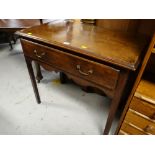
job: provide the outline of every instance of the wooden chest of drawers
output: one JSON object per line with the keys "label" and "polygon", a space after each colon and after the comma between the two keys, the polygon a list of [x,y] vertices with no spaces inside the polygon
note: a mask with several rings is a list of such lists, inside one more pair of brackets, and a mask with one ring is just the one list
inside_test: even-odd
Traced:
{"label": "wooden chest of drawers", "polygon": [[155,86],[154,82],[152,82],[145,80],[141,80],[141,81],[130,104],[129,108],[126,115],[121,127],[119,134],[126,134],[137,135],[141,135],[145,134],[146,135],[155,134]]}

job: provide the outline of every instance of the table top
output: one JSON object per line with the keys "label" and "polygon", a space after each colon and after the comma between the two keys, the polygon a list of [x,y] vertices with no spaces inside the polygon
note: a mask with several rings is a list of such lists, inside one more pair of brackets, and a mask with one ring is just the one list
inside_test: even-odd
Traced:
{"label": "table top", "polygon": [[21,29],[26,28],[37,25],[40,25],[40,20],[38,19],[0,19],[0,30],[5,29],[13,29],[17,30]]}
{"label": "table top", "polygon": [[146,44],[147,40],[145,36],[132,34],[127,32],[114,31],[110,30],[100,27],[89,24],[84,24],[79,21],[81,20],[57,20],[52,22],[22,30],[17,32],[18,35],[25,38],[40,41],[47,44],[56,46],[73,51],[73,52],[82,54],[91,57],[122,67],[128,69],[132,70],[136,70],[139,62],[140,56]]}

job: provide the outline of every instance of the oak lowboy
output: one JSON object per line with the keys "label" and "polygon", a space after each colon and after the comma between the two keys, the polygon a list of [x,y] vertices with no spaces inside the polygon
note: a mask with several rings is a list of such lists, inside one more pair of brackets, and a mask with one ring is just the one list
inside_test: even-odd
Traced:
{"label": "oak lowboy", "polygon": [[17,33],[21,38],[21,42],[25,58],[38,104],[41,102],[36,83],[32,67],[32,61],[36,61],[46,69],[50,70],[54,70],[62,72],[76,80],[78,80],[81,85],[90,86],[101,89],[111,100],[111,104],[107,120],[104,131],[104,134],[108,134],[117,109],[128,79],[130,73],[136,71],[137,68],[140,62],[141,54],[144,50],[146,45],[146,38],[141,35],[136,35],[131,33],[108,30],[94,25],[84,24],[77,20],[73,21],[65,21],[60,20],[34,27],[19,31]]}

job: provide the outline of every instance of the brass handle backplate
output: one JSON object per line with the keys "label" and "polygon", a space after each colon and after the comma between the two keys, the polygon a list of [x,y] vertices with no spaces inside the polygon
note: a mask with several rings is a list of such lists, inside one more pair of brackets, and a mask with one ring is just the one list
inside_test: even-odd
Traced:
{"label": "brass handle backplate", "polygon": [[87,76],[91,74],[93,74],[93,70],[90,70],[86,73],[81,70],[81,66],[79,65],[75,66],[77,67],[77,71],[78,70],[80,74]]}
{"label": "brass handle backplate", "polygon": [[145,132],[150,132],[155,130],[155,128],[153,126],[149,125],[147,125],[144,129]]}
{"label": "brass handle backplate", "polygon": [[40,54],[38,54],[37,50],[34,50],[35,55],[39,58],[41,58],[47,53],[44,52]]}
{"label": "brass handle backplate", "polygon": [[155,120],[155,114],[154,112],[152,116],[149,117],[154,120]]}

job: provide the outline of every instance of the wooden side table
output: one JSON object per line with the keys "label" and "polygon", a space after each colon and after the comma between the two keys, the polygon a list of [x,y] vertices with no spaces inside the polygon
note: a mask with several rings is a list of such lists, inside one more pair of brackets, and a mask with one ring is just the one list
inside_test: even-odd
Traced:
{"label": "wooden side table", "polygon": [[0,39],[2,39],[1,43],[9,43],[10,47],[10,51],[11,50],[13,49],[12,45],[12,41],[14,41],[15,44],[15,40],[14,33],[18,30],[19,30],[33,26],[38,25],[40,25],[40,23],[39,19],[1,19],[0,22],[0,34],[3,35],[3,38]]}
{"label": "wooden side table", "polygon": [[46,69],[53,71],[59,71],[64,73],[71,78],[79,81],[82,85],[95,87],[101,89],[111,100],[111,105],[109,111],[107,120],[104,131],[104,134],[108,134],[110,129],[116,112],[126,86],[129,75],[135,71],[140,63],[142,54],[148,42],[148,38],[140,34],[135,34],[135,35],[125,32],[115,31],[109,30],[99,27],[93,25],[83,24],[77,20],[70,22],[61,20],[22,30],[17,32],[21,39],[22,46],[24,53],[27,66],[32,83],[37,102],[41,103],[39,94],[32,67],[32,61],[36,61]]}

